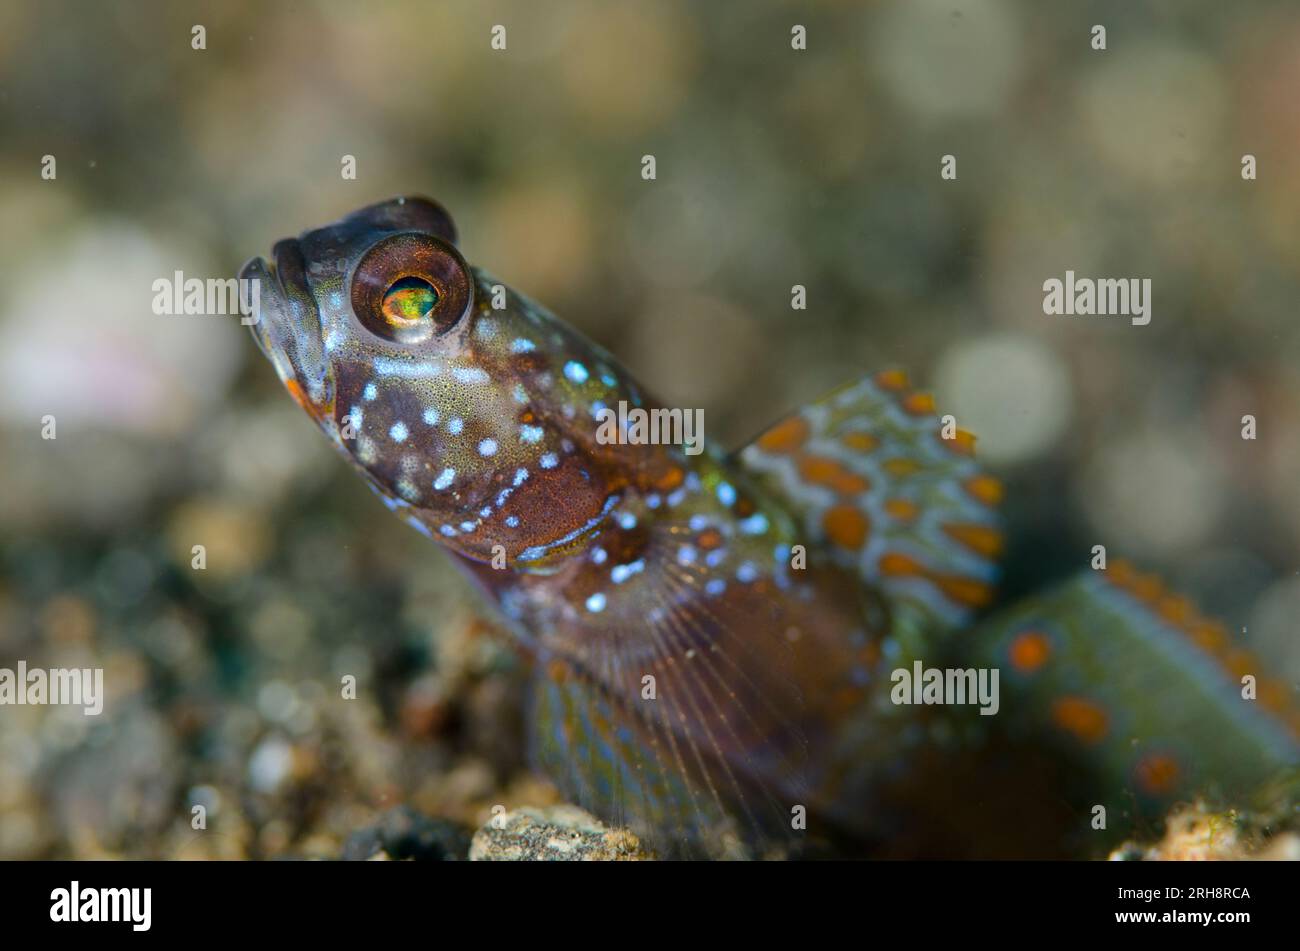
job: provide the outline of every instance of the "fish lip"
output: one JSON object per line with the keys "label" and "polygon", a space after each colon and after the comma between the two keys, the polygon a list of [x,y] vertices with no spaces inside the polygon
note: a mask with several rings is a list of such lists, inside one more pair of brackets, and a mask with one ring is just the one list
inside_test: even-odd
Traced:
{"label": "fish lip", "polygon": [[323,344],[323,326],[318,303],[307,279],[304,258],[299,240],[290,238],[275,242],[269,262],[261,256],[251,259],[239,270],[240,288],[251,288],[250,282],[256,282],[257,294],[248,294],[246,305],[250,331],[262,352],[273,365],[281,379],[308,412],[321,421],[329,409],[332,382]]}
{"label": "fish lip", "polygon": [[[306,277],[301,246],[299,239],[284,239],[276,242],[272,250],[272,264],[260,255],[251,259],[239,270],[240,282],[257,280],[259,288],[259,313],[255,315],[251,326],[258,327],[266,323],[267,310],[265,293],[269,288],[272,302],[280,306],[271,309],[271,315],[283,315],[292,299],[315,301]],[[319,338],[321,331],[318,309],[312,308],[316,320],[314,328]],[[265,329],[259,341],[265,338]]]}
{"label": "fish lip", "polygon": [[274,361],[271,344],[266,332],[264,289],[274,284],[274,280],[266,281],[265,277],[270,276],[270,270],[264,258],[259,255],[248,260],[239,270],[238,279],[242,294],[244,288],[250,287],[254,281],[258,289],[255,314],[253,301],[247,296],[241,298],[244,305],[243,317],[252,319],[245,322],[263,354],[269,360]]}

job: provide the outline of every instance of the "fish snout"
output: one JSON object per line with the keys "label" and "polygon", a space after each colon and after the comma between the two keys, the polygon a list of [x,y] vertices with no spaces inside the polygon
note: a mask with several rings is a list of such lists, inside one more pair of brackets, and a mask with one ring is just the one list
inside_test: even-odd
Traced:
{"label": "fish snout", "polygon": [[297,239],[285,239],[276,243],[272,251],[272,264],[262,257],[251,258],[239,271],[241,297],[250,331],[286,386],[305,410],[320,420],[331,399],[331,380],[323,344],[323,331],[319,307],[307,280],[301,247]]}

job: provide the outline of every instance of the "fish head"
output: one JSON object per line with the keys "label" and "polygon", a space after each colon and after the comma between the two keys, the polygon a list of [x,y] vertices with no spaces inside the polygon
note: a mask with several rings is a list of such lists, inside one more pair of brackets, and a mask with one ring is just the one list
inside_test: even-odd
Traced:
{"label": "fish head", "polygon": [[332,224],[275,243],[270,262],[257,257],[242,268],[240,279],[257,282],[258,294],[248,296],[253,335],[291,395],[344,454],[359,467],[387,504],[420,530],[475,561],[494,561],[502,553],[514,568],[544,571],[592,537],[626,488],[647,472],[646,454],[600,443],[596,415],[621,400],[642,406],[640,389],[604,350],[461,256],[451,216],[433,200],[408,196],[366,207]]}

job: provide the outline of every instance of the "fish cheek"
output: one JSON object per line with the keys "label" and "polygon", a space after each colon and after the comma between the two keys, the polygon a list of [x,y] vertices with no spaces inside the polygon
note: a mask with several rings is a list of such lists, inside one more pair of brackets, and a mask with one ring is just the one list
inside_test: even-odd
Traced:
{"label": "fish cheek", "polygon": [[365,366],[351,361],[335,364],[336,391],[337,395],[334,416],[340,438],[355,448],[356,437],[361,433],[366,406],[365,389],[370,377],[369,371]]}
{"label": "fish cheek", "polygon": [[527,568],[548,565],[583,548],[608,512],[610,496],[616,489],[602,472],[586,463],[580,456],[572,455],[563,458],[554,469],[545,470],[534,468],[525,482],[513,489],[511,495],[489,527],[494,544],[500,544],[505,548],[509,562]]}

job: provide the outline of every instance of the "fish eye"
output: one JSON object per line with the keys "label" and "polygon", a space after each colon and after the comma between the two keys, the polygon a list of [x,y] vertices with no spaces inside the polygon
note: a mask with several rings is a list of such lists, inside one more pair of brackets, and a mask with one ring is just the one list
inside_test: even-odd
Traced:
{"label": "fish eye", "polygon": [[454,247],[440,238],[421,233],[403,233],[382,238],[365,253],[354,270],[351,281],[351,295],[354,313],[367,330],[385,339],[406,344],[415,344],[446,333],[456,326],[469,311],[472,303],[473,289],[468,267]]}
{"label": "fish eye", "polygon": [[386,321],[393,327],[404,327],[430,317],[439,298],[437,291],[429,282],[417,277],[404,277],[392,283],[382,298],[381,311]]}

